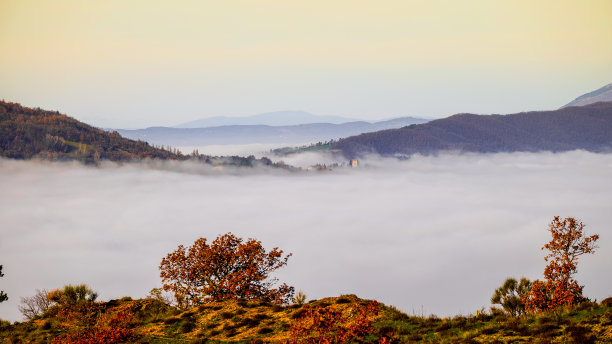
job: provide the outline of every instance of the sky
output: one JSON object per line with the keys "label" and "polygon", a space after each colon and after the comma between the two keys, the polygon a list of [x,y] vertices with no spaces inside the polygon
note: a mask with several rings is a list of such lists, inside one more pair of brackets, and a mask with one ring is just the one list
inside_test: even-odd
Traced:
{"label": "sky", "polygon": [[612,2],[608,0],[569,1],[565,0],[529,1],[380,0],[292,1],[282,0],[66,1],[1,0],[0,5],[0,99],[61,112],[101,128],[137,128],[174,125],[191,120],[218,115],[243,116],[278,110],[302,110],[317,114],[337,115],[372,120],[402,116],[443,117],[461,112],[483,113],[513,113],[522,111],[556,109],[585,93],[612,82]]}
{"label": "sky", "polygon": [[158,167],[108,163],[98,168],[72,163],[51,163],[0,159],[0,221],[2,229],[0,258],[5,276],[0,279],[0,288],[10,296],[0,307],[0,319],[21,320],[18,308],[20,297],[33,296],[37,289],[52,289],[84,282],[99,293],[101,301],[126,296],[144,298],[152,288],[161,286],[158,267],[162,258],[182,244],[188,246],[201,237],[211,239],[228,232],[244,238],[257,238],[267,250],[276,247],[294,254],[275,277],[305,292],[310,299],[352,294],[390,304],[410,314],[447,316],[473,314],[483,307],[488,310],[491,294],[508,277],[542,279],[545,252],[539,250],[550,238],[547,228],[554,215],[583,219],[586,235],[600,234],[596,254],[581,256],[576,279],[585,286],[584,295],[598,301],[611,296],[612,231],[609,223],[612,187],[612,155],[576,151],[563,153],[462,154],[433,157],[416,156],[407,161],[385,160],[361,161],[362,168],[319,173],[298,174],[251,171],[245,175],[212,171],[199,164],[158,162]]}

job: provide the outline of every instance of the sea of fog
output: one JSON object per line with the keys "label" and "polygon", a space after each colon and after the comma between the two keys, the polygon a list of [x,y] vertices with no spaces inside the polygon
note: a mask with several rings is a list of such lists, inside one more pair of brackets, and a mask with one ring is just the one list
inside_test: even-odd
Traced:
{"label": "sea of fog", "polygon": [[599,300],[612,295],[612,226],[612,155],[576,151],[567,153],[464,155],[443,155],[436,157],[414,157],[406,161],[378,160],[361,161],[361,168],[296,174],[259,171],[252,173],[212,173],[194,164],[122,165],[106,164],[99,169],[74,163],[45,163],[29,161],[0,160],[0,264],[4,266],[0,286],[9,296],[9,301],[0,304],[0,319],[21,320],[17,307],[20,297],[33,295],[36,289],[50,289],[83,282],[98,291],[103,301],[124,296],[143,297],[153,288],[161,286],[158,269],[161,259],[180,244],[189,245],[199,237],[213,238],[227,232],[260,240],[266,248],[278,247],[294,255],[275,276],[305,292],[309,299],[352,294],[393,305],[410,314],[449,316],[473,313],[482,307],[488,307],[491,294],[508,276],[542,278],[544,253],[540,249],[549,239],[547,225],[555,215],[579,217],[585,222],[587,234],[599,233],[601,237],[597,254],[581,257],[577,277],[588,297]]}

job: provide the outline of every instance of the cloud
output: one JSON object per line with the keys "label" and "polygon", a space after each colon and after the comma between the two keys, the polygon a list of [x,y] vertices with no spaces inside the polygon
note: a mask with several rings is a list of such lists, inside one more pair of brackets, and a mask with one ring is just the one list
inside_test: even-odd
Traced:
{"label": "cloud", "polygon": [[288,263],[276,276],[306,293],[310,299],[350,293],[391,304],[407,312],[443,315],[467,314],[488,305],[491,294],[507,276],[541,278],[544,265],[542,245],[550,239],[546,227],[554,215],[580,217],[587,226],[587,233],[599,233],[601,237],[597,254],[582,257],[577,277],[588,297],[602,299],[610,295],[609,263],[612,259],[609,213],[612,206],[612,155],[576,151],[564,153],[417,156],[405,161],[369,159],[357,169],[338,169],[325,173],[276,174],[252,173],[246,175],[203,173],[201,167],[187,164],[175,166],[107,165],[98,169],[77,164],[0,160],[0,260],[6,277],[0,278],[0,289],[8,293],[10,300],[0,306],[0,318],[19,320],[18,297],[34,295],[35,289],[60,287],[69,283],[86,283],[99,292],[102,299],[145,296],[151,288],[162,285],[157,268],[162,258],[180,244],[189,245],[199,237],[213,238],[227,232],[260,240],[266,248],[278,247],[293,254]]}

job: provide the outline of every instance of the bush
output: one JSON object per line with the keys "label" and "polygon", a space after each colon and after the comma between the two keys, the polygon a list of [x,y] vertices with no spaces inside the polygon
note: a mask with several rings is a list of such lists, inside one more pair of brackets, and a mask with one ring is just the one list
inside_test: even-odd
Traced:
{"label": "bush", "polygon": [[98,295],[85,284],[77,285],[76,286],[70,285],[65,286],[63,289],[59,289],[53,290],[47,293],[47,298],[51,301],[63,306],[72,305],[80,303],[92,302],[96,300]]}
{"label": "bush", "polygon": [[309,343],[348,343],[356,339],[364,339],[376,333],[376,331],[373,327],[370,318],[378,315],[380,305],[375,300],[364,307],[355,307],[350,315],[344,315],[339,311],[319,305],[315,307],[305,306],[300,316],[294,320],[290,327],[290,335],[291,339],[288,344]]}
{"label": "bush", "polygon": [[519,316],[525,312],[525,305],[523,301],[524,297],[529,291],[532,283],[527,279],[523,277],[519,282],[513,278],[507,278],[505,282],[500,287],[496,289],[491,299],[491,304],[500,304],[506,312],[514,316]]}
{"label": "bush", "polygon": [[305,293],[304,292],[300,290],[295,295],[292,300],[294,304],[301,305],[303,305],[305,302],[307,297]]}
{"label": "bush", "polygon": [[600,303],[601,306],[606,307],[612,307],[612,297],[608,297],[608,298],[603,299]]}

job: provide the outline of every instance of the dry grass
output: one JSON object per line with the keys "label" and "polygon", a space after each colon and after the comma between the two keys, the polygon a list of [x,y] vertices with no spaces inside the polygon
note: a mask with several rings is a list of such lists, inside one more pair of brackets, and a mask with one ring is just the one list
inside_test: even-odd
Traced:
{"label": "dry grass", "polygon": [[[345,295],[308,302],[305,306],[295,305],[282,307],[258,300],[234,300],[205,304],[182,312],[155,300],[114,300],[104,304],[105,312],[115,312],[122,309],[131,309],[134,315],[136,336],[135,343],[200,343],[209,342],[232,343],[277,343],[289,339],[289,326],[303,311],[304,306],[315,307],[325,307],[348,314],[356,307],[368,304],[369,300],[360,299],[353,295]],[[381,305],[379,315],[372,319],[379,336],[391,336],[400,343],[612,343],[612,302],[598,304],[585,303],[572,308],[562,309],[554,313],[513,317],[497,311],[480,312],[476,315],[447,318],[410,316],[391,306]],[[0,320],[0,343],[44,343],[74,328],[73,324],[60,321],[57,317],[57,311],[51,311],[45,316],[26,322],[11,324]]]}

